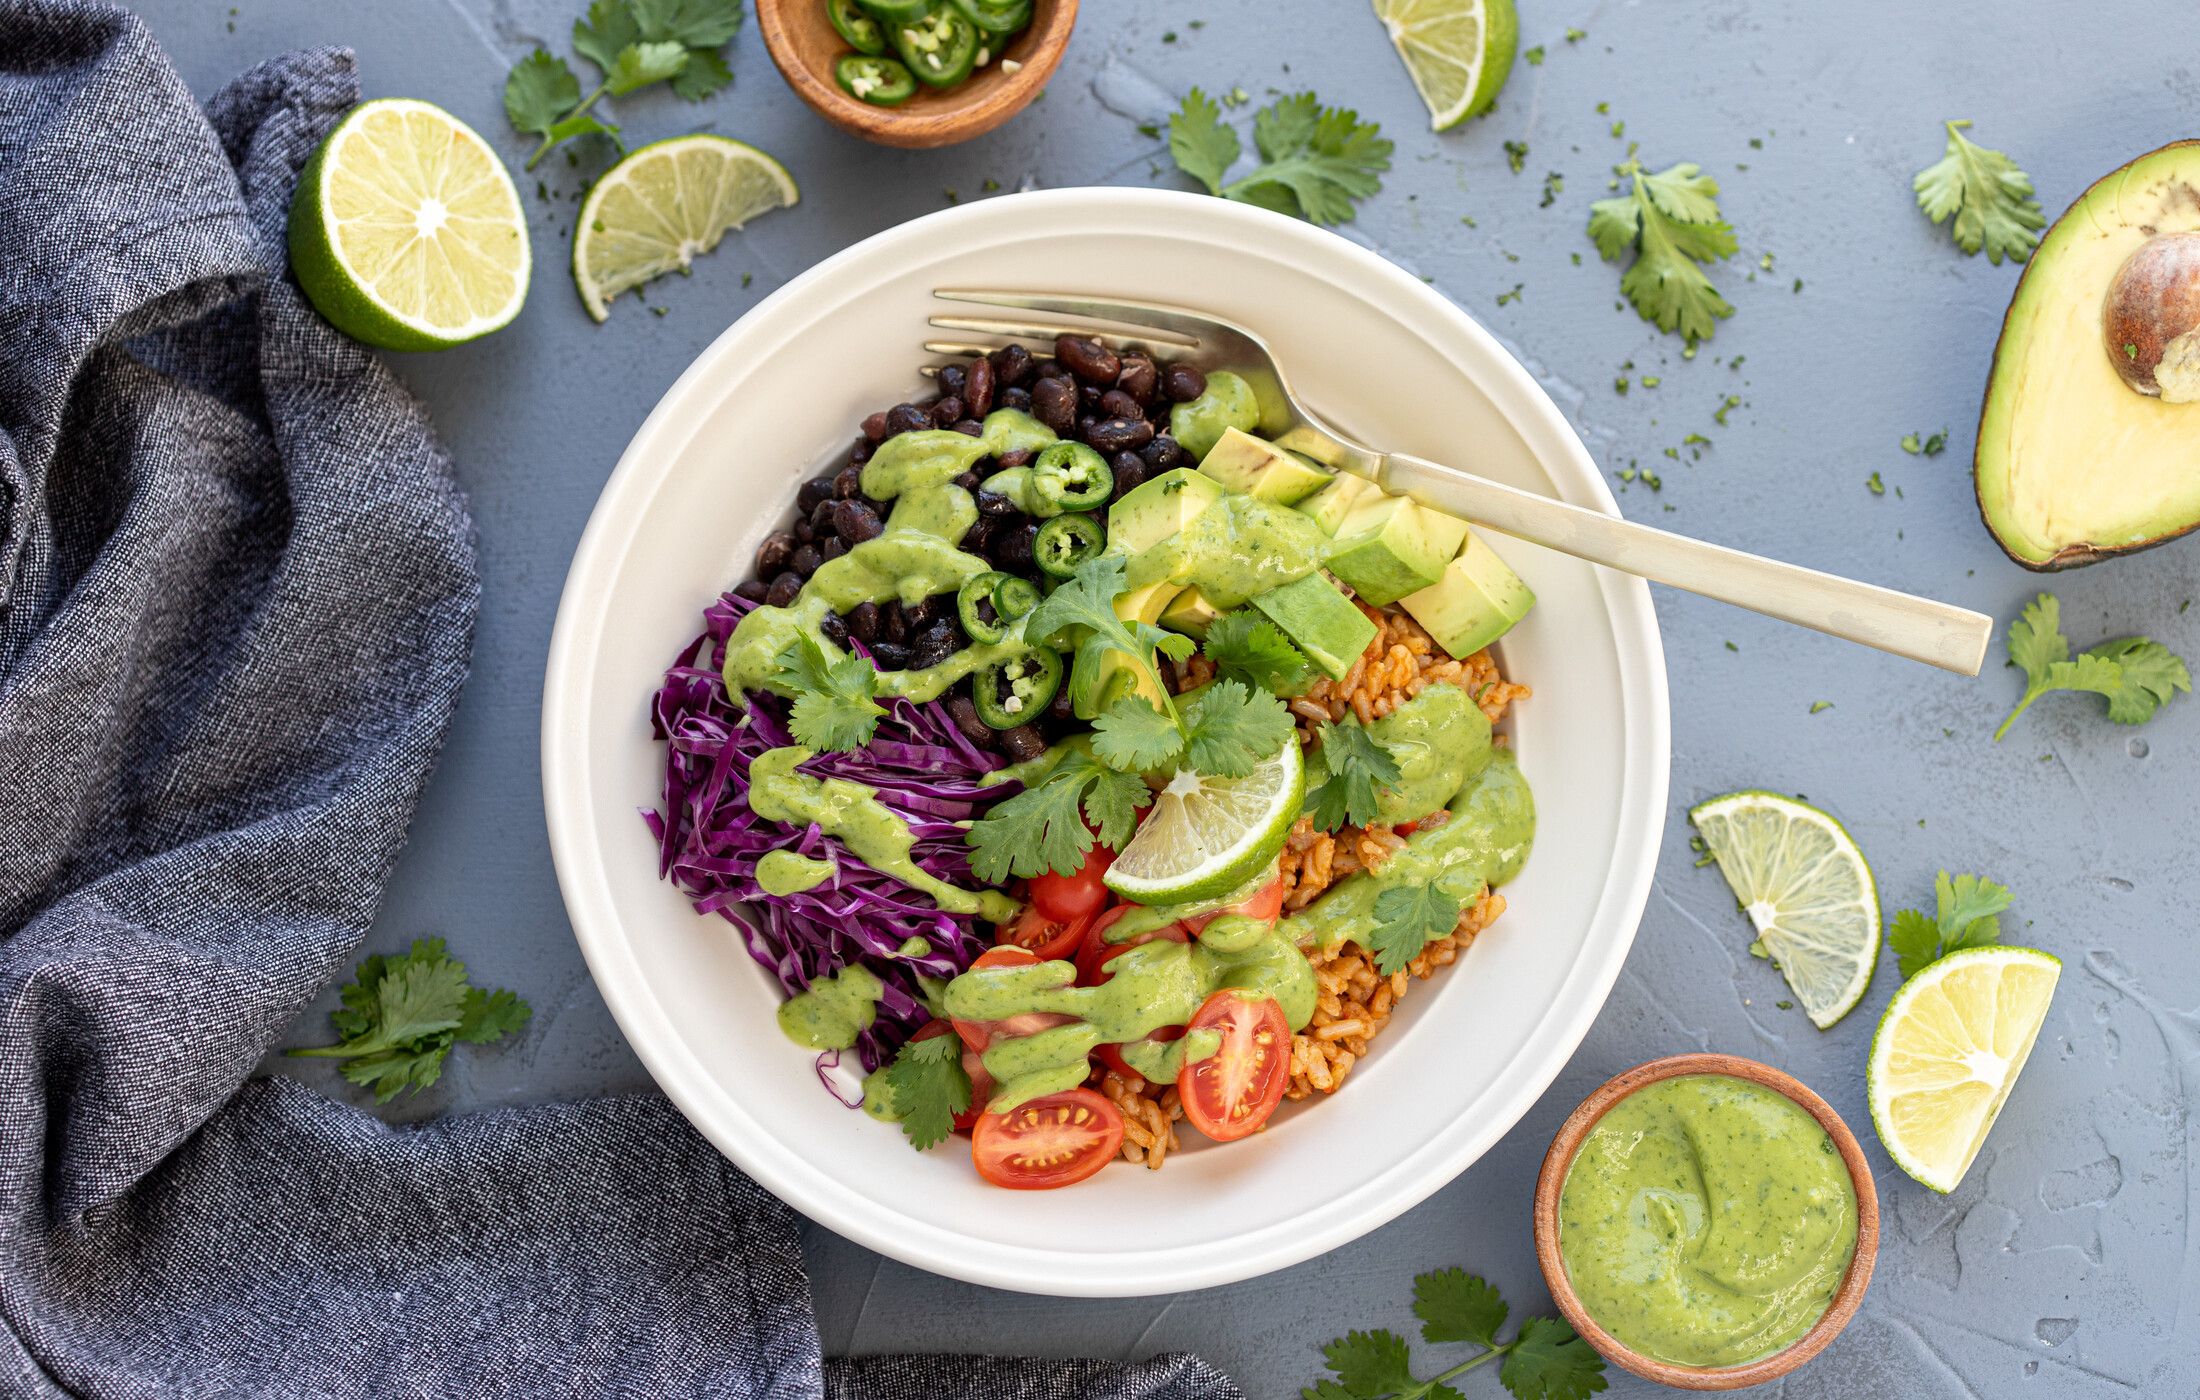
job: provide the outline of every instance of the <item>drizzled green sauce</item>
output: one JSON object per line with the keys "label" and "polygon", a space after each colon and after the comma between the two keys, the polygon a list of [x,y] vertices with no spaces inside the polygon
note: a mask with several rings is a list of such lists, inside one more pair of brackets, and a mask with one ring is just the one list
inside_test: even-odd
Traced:
{"label": "drizzled green sauce", "polygon": [[758,884],[769,894],[785,896],[807,891],[836,877],[838,868],[835,861],[802,856],[794,851],[774,850],[764,854],[758,861],[755,874]]}
{"label": "drizzled green sauce", "polygon": [[876,976],[860,964],[851,964],[835,975],[813,983],[809,989],[781,1003],[775,1015],[783,1032],[796,1043],[822,1051],[850,1048],[875,1019],[878,1000],[885,990]]}

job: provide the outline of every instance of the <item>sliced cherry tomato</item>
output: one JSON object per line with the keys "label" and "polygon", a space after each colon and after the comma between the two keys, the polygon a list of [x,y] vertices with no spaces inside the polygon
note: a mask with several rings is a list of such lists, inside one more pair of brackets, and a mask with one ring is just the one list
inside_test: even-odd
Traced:
{"label": "sliced cherry tomato", "polygon": [[1072,958],[1082,943],[1092,916],[1085,914],[1063,923],[1051,915],[1035,900],[1012,925],[1002,925],[996,936],[999,946],[1018,948],[1031,953],[1040,961]]}
{"label": "sliced cherry tomato", "polygon": [[1176,1081],[1186,1119],[1211,1139],[1226,1142],[1245,1138],[1262,1126],[1280,1101],[1289,1078],[1291,1031],[1279,1004],[1272,998],[1248,1000],[1229,988],[1210,995],[1189,1023],[1190,1030],[1215,1030],[1223,1037],[1218,1053],[1185,1066]]}
{"label": "sliced cherry tomato", "polygon": [[[968,1131],[983,1112],[983,1105],[991,1096],[995,1087],[993,1079],[983,1066],[980,1054],[965,1044],[960,1061],[973,1086],[969,1108],[954,1115],[953,1126],[958,1131]],[[955,1032],[949,1021],[936,1018],[924,1025],[911,1037],[912,1041],[922,1041]]]}
{"label": "sliced cherry tomato", "polygon": [[[1108,1068],[1127,1079],[1143,1078],[1140,1072],[1130,1066],[1121,1053],[1122,1047],[1115,1044],[1104,1044],[1096,1048],[1095,1054]],[[1152,1032],[1142,1039],[1151,1042],[1165,1044],[1181,1039],[1186,1028],[1182,1026],[1166,1026]]]}
{"label": "sliced cherry tomato", "polygon": [[[1071,1015],[1047,1012],[1027,1012],[996,1021],[977,1021],[953,1020],[953,1027],[969,1049],[983,1053],[995,1037],[1014,1038],[1075,1020]],[[1013,944],[991,948],[971,963],[971,970],[1034,965],[1042,960],[1029,950]]]}
{"label": "sliced cherry tomato", "polygon": [[1033,905],[1044,911],[1051,919],[1065,923],[1097,914],[1107,904],[1109,893],[1102,881],[1116,854],[1097,840],[1088,850],[1084,863],[1075,873],[1065,876],[1048,871],[1030,879],[1030,894]]}
{"label": "sliced cherry tomato", "polygon": [[975,1169],[989,1183],[1009,1189],[1034,1190],[1066,1186],[1087,1179],[1117,1157],[1124,1137],[1124,1120],[1112,1102],[1094,1091],[1078,1088],[1037,1098],[1003,1114],[984,1114],[973,1129],[972,1152]]}
{"label": "sliced cherry tomato", "polygon": [[1248,898],[1234,905],[1182,920],[1183,926],[1194,937],[1212,920],[1225,914],[1233,914],[1272,923],[1279,917],[1284,896],[1284,881],[1279,877]]}
{"label": "sliced cherry tomato", "polygon": [[1190,938],[1181,924],[1172,924],[1160,929],[1142,933],[1123,943],[1108,943],[1103,936],[1106,930],[1136,906],[1124,904],[1102,913],[1088,928],[1075,958],[1079,971],[1077,985],[1089,987],[1102,985],[1113,978],[1103,965],[1129,948],[1158,939],[1185,942]]}

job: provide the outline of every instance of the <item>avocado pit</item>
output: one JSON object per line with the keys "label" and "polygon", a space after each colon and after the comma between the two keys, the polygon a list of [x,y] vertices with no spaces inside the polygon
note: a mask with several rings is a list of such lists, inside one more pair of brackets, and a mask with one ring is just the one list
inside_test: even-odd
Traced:
{"label": "avocado pit", "polygon": [[2106,354],[2121,379],[2133,391],[2171,403],[2200,402],[2200,230],[2154,234],[2126,257],[2109,284],[2103,303],[2103,329]]}

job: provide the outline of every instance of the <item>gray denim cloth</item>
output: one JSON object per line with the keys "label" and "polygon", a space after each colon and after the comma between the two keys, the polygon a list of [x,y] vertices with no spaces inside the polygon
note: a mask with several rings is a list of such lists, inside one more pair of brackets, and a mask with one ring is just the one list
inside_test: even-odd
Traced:
{"label": "gray denim cloth", "polygon": [[138,20],[98,0],[0,0],[0,835],[0,1396],[660,1396],[1205,1400],[1238,1392],[1203,1362],[1174,1356],[1139,1365],[923,1357],[822,1363],[792,1218],[654,1095],[491,1113],[403,1129],[253,1069],[284,1029],[348,965],[367,927],[463,685],[479,591],[467,508],[417,406],[374,357],[325,326],[284,275],[284,216],[298,167],[358,94],[348,53],[293,54],[247,73],[201,111]]}

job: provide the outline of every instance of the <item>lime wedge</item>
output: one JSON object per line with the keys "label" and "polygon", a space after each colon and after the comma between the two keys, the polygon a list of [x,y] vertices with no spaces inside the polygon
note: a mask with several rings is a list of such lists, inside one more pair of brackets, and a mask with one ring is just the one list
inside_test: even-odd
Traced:
{"label": "lime wedge", "polygon": [[1853,1009],[1868,988],[1881,944],[1881,920],[1874,879],[1864,856],[1836,819],[1804,803],[1770,792],[1746,791],[1711,799],[1690,810],[1691,819],[1756,931],[1765,953],[1776,962],[1801,1005],[1817,1027],[1827,1028]]}
{"label": "lime wedge", "polygon": [[686,272],[696,256],[714,249],[728,230],[739,229],[754,216],[797,203],[800,194],[791,175],[775,158],[745,143],[714,135],[698,134],[661,141],[635,150],[607,171],[591,189],[579,213],[573,255],[573,275],[586,309],[599,323],[607,318],[609,302],[619,294],[673,271]]}
{"label": "lime wedge", "polygon": [[1868,1092],[1875,1129],[1892,1160],[1918,1182],[1944,1194],[1960,1183],[1991,1129],[2035,1043],[2059,977],[2059,959],[2029,948],[1990,946],[1957,952],[1928,965],[1898,991],[1875,1032],[1868,1068]]}
{"label": "lime wedge", "polygon": [[1517,17],[1512,0],[1374,0],[1374,7],[1431,115],[1432,130],[1444,131],[1492,106],[1513,65],[1517,39]]}
{"label": "lime wedge", "polygon": [[1264,866],[1274,861],[1298,815],[1303,792],[1303,760],[1296,737],[1243,778],[1217,778],[1181,768],[1163,788],[1129,844],[1116,857],[1104,878],[1107,886],[1128,900],[1143,904],[1173,903],[1214,897],[1244,885]]}
{"label": "lime wedge", "polygon": [[408,99],[381,99],[355,107],[326,137],[302,171],[289,213],[289,245],[296,277],[312,304],[341,331],[368,344],[395,350],[438,350],[473,340],[509,324],[524,303],[531,269],[529,242],[519,197],[501,162],[480,135],[435,105]]}

